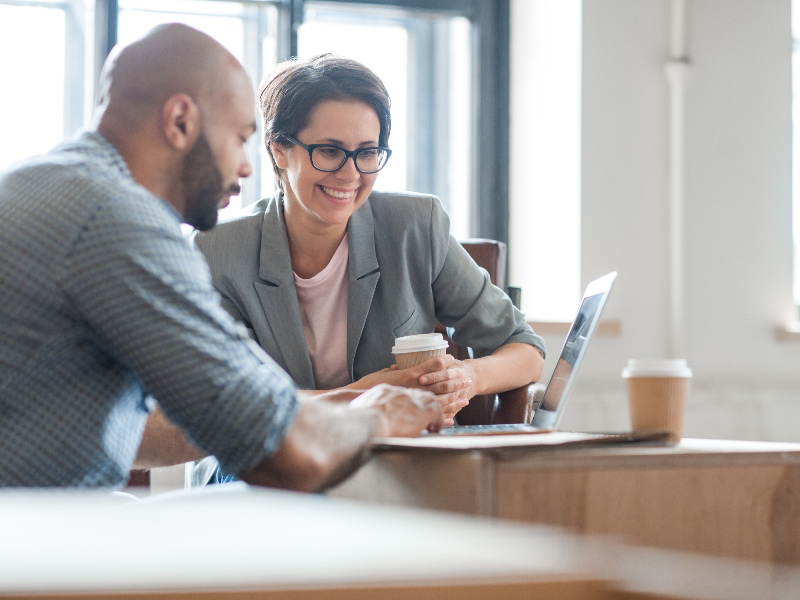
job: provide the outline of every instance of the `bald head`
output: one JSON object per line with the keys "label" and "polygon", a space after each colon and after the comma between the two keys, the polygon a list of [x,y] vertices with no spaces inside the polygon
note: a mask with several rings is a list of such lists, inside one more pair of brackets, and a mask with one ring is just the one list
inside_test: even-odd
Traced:
{"label": "bald head", "polygon": [[213,38],[188,26],[173,23],[155,27],[144,37],[126,46],[115,47],[105,63],[101,76],[97,113],[95,119],[96,127],[110,118],[114,120],[114,128],[138,128],[147,115],[159,110],[169,97],[178,93],[185,93],[202,105],[213,106],[223,95],[237,92],[237,86],[249,85],[249,80],[238,60]]}

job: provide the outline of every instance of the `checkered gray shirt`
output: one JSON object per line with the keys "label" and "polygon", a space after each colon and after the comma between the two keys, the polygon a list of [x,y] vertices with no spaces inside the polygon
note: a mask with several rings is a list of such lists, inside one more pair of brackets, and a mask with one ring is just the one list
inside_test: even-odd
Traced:
{"label": "checkered gray shirt", "polygon": [[263,461],[279,446],[297,412],[296,389],[290,378],[265,354],[242,340],[242,329],[221,307],[204,258],[182,236],[178,212],[134,182],[121,156],[105,138],[95,133],[83,133],[50,153],[17,166],[0,177],[0,486],[120,486],[125,482],[140,440],[153,395],[169,419],[181,426],[196,445],[217,456],[225,471],[239,475]]}

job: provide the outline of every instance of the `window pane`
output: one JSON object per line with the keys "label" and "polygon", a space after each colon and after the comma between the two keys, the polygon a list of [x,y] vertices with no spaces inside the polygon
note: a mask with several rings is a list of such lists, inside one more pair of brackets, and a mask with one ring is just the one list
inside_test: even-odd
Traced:
{"label": "window pane", "polygon": [[347,56],[365,64],[380,77],[388,89],[392,103],[392,128],[389,144],[394,153],[376,181],[375,189],[399,191],[406,190],[437,194],[451,217],[451,230],[455,236],[462,239],[473,235],[472,216],[475,170],[473,83],[473,28],[468,18],[407,9],[357,6],[343,2],[337,4],[306,2],[303,24],[298,31],[298,54],[302,59],[326,52]]}
{"label": "window pane", "polygon": [[792,58],[793,80],[793,107],[792,111],[793,127],[793,233],[794,259],[793,296],[795,305],[800,306],[800,127],[797,126],[800,122],[800,56],[796,48]]}
{"label": "window pane", "polygon": [[792,0],[792,34],[795,39],[800,38],[800,10],[797,10],[797,0]]}
{"label": "window pane", "polygon": [[793,294],[794,304],[800,308],[800,126],[800,3],[796,0],[792,0],[792,25],[793,43],[792,66],[792,83],[793,87],[792,96],[793,148],[793,193],[793,266],[794,270],[793,277]]}
{"label": "window pane", "polygon": [[517,0],[512,5],[511,47],[512,65],[511,85],[510,178],[510,284],[522,288],[522,309],[530,319],[549,321],[570,321],[581,293],[580,281],[581,123],[581,1]]}
{"label": "window pane", "polygon": [[451,231],[457,239],[465,239],[474,235],[471,220],[471,194],[473,170],[472,123],[473,108],[471,103],[472,69],[471,53],[472,37],[472,28],[469,19],[458,17],[449,21],[450,60],[448,74],[448,88],[450,95],[447,112],[449,121],[448,126],[449,138],[448,167],[448,206],[451,219]]}
{"label": "window pane", "polygon": [[242,5],[237,3],[193,0],[167,2],[142,0],[126,0],[119,3],[118,41],[124,44],[139,38],[156,25],[164,23],[177,22],[183,23],[204,32],[213,37],[229,50],[239,61],[243,62],[244,29]]}
{"label": "window pane", "polygon": [[64,138],[65,50],[65,12],[60,9],[0,5],[0,52],[4,57],[24,56],[26,60],[0,60],[0,82],[15,82],[0,97],[0,129],[3,133],[3,142],[0,146],[0,170],[24,158],[47,151]]}

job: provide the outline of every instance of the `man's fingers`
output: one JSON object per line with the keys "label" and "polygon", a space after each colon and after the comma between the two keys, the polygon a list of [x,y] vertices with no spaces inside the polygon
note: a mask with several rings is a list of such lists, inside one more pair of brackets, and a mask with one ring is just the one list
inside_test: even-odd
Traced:
{"label": "man's fingers", "polygon": [[443,427],[447,426],[447,416],[438,402],[435,400],[431,403],[426,404],[425,409],[425,420],[427,421],[420,430],[425,429],[431,432],[438,432]]}
{"label": "man's fingers", "polygon": [[428,432],[436,433],[440,431],[443,427],[447,427],[447,420],[443,419],[441,423],[430,423],[427,428]]}
{"label": "man's fingers", "polygon": [[436,396],[428,391],[380,384],[374,387],[351,403],[349,407],[371,407],[377,410],[382,417],[380,431],[377,435],[411,437],[417,436],[421,431],[428,429],[432,431],[440,429],[443,425],[445,416]]}
{"label": "man's fingers", "polygon": [[437,397],[430,392],[416,389],[407,389],[402,392],[411,398],[417,406],[423,410],[423,418],[427,419],[428,423],[426,425],[429,430],[431,426],[441,427],[445,416],[439,401]]}

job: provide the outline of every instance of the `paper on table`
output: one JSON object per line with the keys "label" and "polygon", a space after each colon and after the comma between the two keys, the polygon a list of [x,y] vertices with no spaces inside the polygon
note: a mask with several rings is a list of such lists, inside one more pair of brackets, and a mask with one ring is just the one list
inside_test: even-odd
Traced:
{"label": "paper on table", "polygon": [[373,441],[373,449],[378,450],[402,449],[449,450],[499,449],[510,448],[570,446],[587,446],[641,442],[664,442],[668,435],[665,431],[643,435],[626,432],[607,434],[552,431],[546,433],[462,436],[424,435],[414,438],[391,437],[377,438]]}

